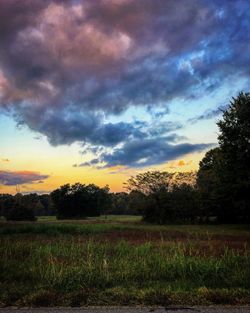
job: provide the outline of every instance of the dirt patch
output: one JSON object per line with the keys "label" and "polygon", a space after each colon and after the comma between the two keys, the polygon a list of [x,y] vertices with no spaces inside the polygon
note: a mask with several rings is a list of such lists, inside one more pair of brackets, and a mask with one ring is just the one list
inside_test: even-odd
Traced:
{"label": "dirt patch", "polygon": [[156,245],[161,244],[166,245],[174,243],[183,243],[186,247],[187,254],[208,255],[219,256],[225,253],[225,248],[231,249],[241,254],[245,253],[250,244],[250,238],[241,236],[215,235],[208,238],[203,235],[192,235],[192,234],[174,231],[168,232],[163,232],[151,231],[149,232],[141,230],[125,230],[120,232],[112,231],[101,234],[94,235],[94,241],[101,242],[117,243],[122,240],[126,241],[134,245],[139,245],[143,244],[147,242],[151,242]]}
{"label": "dirt patch", "polygon": [[[249,250],[250,244],[250,235],[246,234],[246,235],[241,234],[233,235],[229,234],[191,233],[186,231],[166,230],[162,231],[156,230],[147,230],[143,228],[133,228],[128,228],[112,230],[112,229],[101,232],[95,232],[87,234],[59,234],[58,236],[38,234],[22,234],[22,242],[37,241],[42,245],[60,241],[66,244],[72,241],[77,244],[83,244],[91,240],[97,243],[103,243],[116,244],[123,240],[133,245],[140,245],[149,242],[156,246],[163,245],[167,248],[174,244],[180,243],[185,254],[190,255],[220,256],[220,255],[224,254],[226,249],[233,250],[238,253],[242,254]],[[89,224],[93,224],[93,221],[83,221]],[[96,224],[104,224],[100,221],[96,221]]]}
{"label": "dirt patch", "polygon": [[108,240],[111,242],[119,241],[120,240],[124,240],[128,241],[132,243],[144,243],[148,241],[158,242],[167,241],[191,240],[208,241],[222,241],[226,243],[241,242],[245,243],[245,242],[250,244],[250,236],[242,236],[236,235],[238,236],[228,235],[214,235],[194,234],[186,232],[176,231],[166,231],[162,232],[158,231],[149,231],[136,229],[125,230],[104,232],[104,233],[96,235],[96,238],[99,238],[101,240]]}

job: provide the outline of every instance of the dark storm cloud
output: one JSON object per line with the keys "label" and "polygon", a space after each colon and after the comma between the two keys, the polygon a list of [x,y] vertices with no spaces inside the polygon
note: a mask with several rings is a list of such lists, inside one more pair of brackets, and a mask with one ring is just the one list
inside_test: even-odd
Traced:
{"label": "dark storm cloud", "polygon": [[[136,167],[142,167],[148,165],[159,164],[172,159],[175,157],[181,156],[191,152],[195,152],[203,150],[213,145],[202,144],[194,145],[185,143],[183,144],[173,145],[173,144],[188,138],[172,133],[163,137],[164,131],[161,136],[153,137],[146,133],[144,137],[139,138],[135,136],[126,141],[126,143],[119,148],[115,148],[112,153],[107,153],[104,149],[100,149],[95,146],[91,146],[86,149],[85,152],[91,152],[100,157],[78,164],[73,164],[73,167],[79,167],[92,166],[97,168],[110,167],[116,165],[124,165]],[[142,162],[140,160],[145,157],[147,159]],[[105,162],[105,167],[99,164]],[[133,162],[129,161],[133,158]],[[152,151],[150,152],[151,147]]]}
{"label": "dark storm cloud", "polygon": [[48,175],[44,175],[36,172],[28,171],[5,171],[1,170],[0,173],[0,184],[2,185],[9,186],[26,184],[39,183],[43,183],[43,180],[48,178],[49,177]]}
{"label": "dark storm cloud", "polygon": [[[102,123],[101,116],[85,112],[85,114],[70,112],[60,112],[55,116],[50,114],[46,115],[43,115],[39,130],[42,133],[46,135],[50,143],[55,146],[62,144],[70,144],[76,141],[85,143],[90,142],[95,145],[114,146],[121,142],[133,137],[138,138],[143,137],[145,134],[140,129],[140,128],[130,123],[126,123],[122,122],[113,124],[114,123]],[[31,126],[35,130],[36,124]]]}
{"label": "dark storm cloud", "polygon": [[177,5],[176,0],[108,0],[104,1],[82,0],[75,1],[65,0],[0,0],[0,111],[11,112],[18,123],[27,125],[33,130],[46,136],[52,145],[69,144],[78,141],[86,144],[113,147],[122,142],[125,148],[129,141],[143,138],[162,141],[166,130],[154,127],[146,130],[133,123],[108,123],[110,115],[119,115],[131,106],[142,106],[151,109],[152,119],[158,119],[168,114],[168,101],[182,99],[194,99],[217,90],[223,83],[249,78],[250,68],[245,65],[249,63],[250,48],[249,43],[250,25],[249,1],[217,0],[179,0]]}
{"label": "dark storm cloud", "polygon": [[110,167],[114,166],[121,165],[132,167],[142,167],[154,165],[163,163],[170,160],[177,158],[186,154],[196,152],[200,152],[212,147],[214,144],[190,144],[186,143],[173,145],[168,143],[168,138],[161,137],[163,138],[157,139],[134,140],[125,144],[123,147],[115,149],[112,153],[102,153],[98,159],[94,159],[89,162],[85,162],[79,166],[95,166],[100,163],[104,163],[103,167]]}
{"label": "dark storm cloud", "polygon": [[108,147],[115,146],[120,143],[131,139],[160,136],[167,134],[169,134],[169,140],[180,140],[184,138],[171,133],[184,127],[179,122],[160,122],[154,123],[136,121],[134,122],[104,123],[101,114],[88,111],[82,112],[76,112],[71,108],[66,110],[48,112],[41,112],[40,114],[34,113],[36,111],[27,111],[26,114],[30,122],[30,128],[34,130],[38,131],[46,136],[51,144],[55,146],[62,144],[70,144],[76,141],[81,142],[84,144],[90,143],[94,145],[91,149],[92,152],[96,153],[97,145]]}

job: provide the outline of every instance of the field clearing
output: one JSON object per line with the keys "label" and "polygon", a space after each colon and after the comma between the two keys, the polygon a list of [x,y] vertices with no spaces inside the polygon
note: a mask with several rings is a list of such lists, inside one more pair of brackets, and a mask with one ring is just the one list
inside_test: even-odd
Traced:
{"label": "field clearing", "polygon": [[[140,222],[142,217],[141,216],[129,215],[100,215],[102,216],[94,217],[88,217],[87,219],[81,220],[71,220],[70,222],[76,223],[80,223],[107,222],[117,222],[122,223],[131,222],[135,223],[136,222]],[[55,216],[40,216],[37,221],[38,223],[49,222],[65,223],[69,223],[69,220],[57,220]]]}
{"label": "field clearing", "polygon": [[45,306],[120,305],[136,305],[201,304],[250,304],[250,227],[246,225],[173,225],[163,226],[142,224],[139,217],[125,217],[109,216],[79,221],[59,221],[44,217],[40,218],[37,223],[0,223],[0,306],[10,305],[29,306]]}

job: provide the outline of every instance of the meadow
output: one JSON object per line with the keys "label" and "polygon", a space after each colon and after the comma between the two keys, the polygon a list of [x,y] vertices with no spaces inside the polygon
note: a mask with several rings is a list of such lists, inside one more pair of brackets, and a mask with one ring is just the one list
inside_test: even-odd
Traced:
{"label": "meadow", "polygon": [[97,305],[154,305],[187,304],[191,305],[228,304],[233,305],[250,304],[250,227],[246,225],[176,225],[161,226],[144,224],[140,221],[140,217],[128,216],[109,216],[79,221],[59,221],[50,217],[42,217],[35,223],[8,223],[0,220],[0,306],[74,306]]}

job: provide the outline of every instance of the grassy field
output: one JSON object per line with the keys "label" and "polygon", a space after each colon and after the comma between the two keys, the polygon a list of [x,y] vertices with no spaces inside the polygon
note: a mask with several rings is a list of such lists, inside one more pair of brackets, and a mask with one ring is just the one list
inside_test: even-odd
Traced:
{"label": "grassy field", "polygon": [[135,305],[139,304],[152,305],[187,304],[250,304],[250,227],[245,225],[211,225],[207,226],[195,225],[177,225],[163,226],[147,225],[140,222],[140,218],[128,216],[124,217],[110,216],[80,221],[57,221],[52,218],[41,217],[37,223],[12,223],[0,222],[0,305],[35,306],[58,306],[105,305]]}

